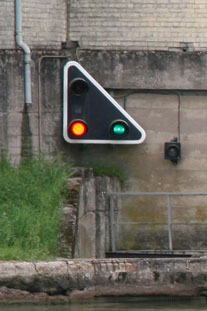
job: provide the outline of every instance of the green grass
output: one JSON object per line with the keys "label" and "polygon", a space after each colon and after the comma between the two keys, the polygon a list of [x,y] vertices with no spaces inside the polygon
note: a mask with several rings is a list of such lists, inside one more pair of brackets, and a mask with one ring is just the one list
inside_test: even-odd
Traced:
{"label": "green grass", "polygon": [[12,166],[9,162],[6,157],[3,157],[0,163],[0,260],[24,260],[45,259],[54,258],[57,254],[58,239],[60,228],[60,221],[62,205],[62,200],[66,186],[66,179],[71,175],[70,165],[64,166],[59,159],[49,162],[42,158],[38,158],[31,160],[25,160],[17,167]]}
{"label": "green grass", "polygon": [[124,173],[123,169],[118,166],[111,166],[102,164],[92,163],[91,166],[93,169],[94,175],[97,176],[105,176],[114,177],[114,176],[118,178],[123,185],[125,183],[127,178],[126,177],[125,173]]}

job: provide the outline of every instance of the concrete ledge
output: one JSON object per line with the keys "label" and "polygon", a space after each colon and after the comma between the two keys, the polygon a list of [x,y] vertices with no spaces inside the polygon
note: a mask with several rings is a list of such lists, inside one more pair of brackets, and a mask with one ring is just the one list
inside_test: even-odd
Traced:
{"label": "concrete ledge", "polygon": [[108,295],[153,295],[196,296],[207,295],[207,257],[187,259],[149,259],[145,258],[139,259],[106,259],[98,260],[94,259],[84,260],[63,260],[51,262],[0,262],[0,302],[11,301],[36,301],[40,302],[49,301],[70,301],[76,299]]}
{"label": "concrete ledge", "polygon": [[131,89],[149,89],[154,90],[158,89],[169,90],[206,90],[206,60],[207,56],[206,52],[195,52],[195,51],[184,53],[185,52],[165,51],[117,51],[95,50],[85,50],[83,49],[79,51],[80,64],[81,62],[89,72],[96,79],[106,88]]}

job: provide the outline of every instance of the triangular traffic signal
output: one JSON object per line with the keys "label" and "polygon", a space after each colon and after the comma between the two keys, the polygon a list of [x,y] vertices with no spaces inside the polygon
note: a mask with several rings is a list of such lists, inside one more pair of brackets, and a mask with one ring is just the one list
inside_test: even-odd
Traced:
{"label": "triangular traffic signal", "polygon": [[143,142],[145,138],[145,131],[105,90],[79,63],[73,61],[69,61],[64,68],[63,104],[63,135],[65,140],[70,143],[107,144],[139,144]]}

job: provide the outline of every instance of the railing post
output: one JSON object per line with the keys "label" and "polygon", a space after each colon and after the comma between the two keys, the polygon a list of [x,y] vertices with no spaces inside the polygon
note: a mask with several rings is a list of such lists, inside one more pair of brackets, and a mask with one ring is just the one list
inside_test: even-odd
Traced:
{"label": "railing post", "polygon": [[171,204],[170,195],[167,196],[167,201],[168,217],[168,234],[169,250],[171,251],[173,250],[172,241],[172,221],[171,208]]}
{"label": "railing post", "polygon": [[109,205],[110,205],[109,207],[110,223],[111,239],[111,248],[112,252],[115,252],[116,251],[115,240],[115,230],[114,225],[115,227],[114,214],[114,210],[112,197],[110,194]]}
{"label": "railing post", "polygon": [[[116,238],[118,236],[119,228],[117,231],[118,225],[129,225],[133,224],[140,225],[148,225],[150,224],[167,226],[168,236],[168,248],[167,252],[169,251],[177,253],[180,252],[185,255],[186,251],[184,250],[173,250],[173,227],[172,210],[172,206],[171,197],[184,197],[203,196],[207,197],[207,193],[201,192],[193,192],[189,193],[177,192],[111,192],[108,193],[109,199],[109,229],[110,239],[109,243],[112,252],[116,252],[117,243]],[[167,214],[165,222],[136,222],[118,221],[119,217],[117,217],[116,212],[116,208],[114,211],[114,208],[116,205],[114,201],[114,197],[131,196],[142,196],[146,197],[150,196],[155,197],[166,197],[167,201],[166,200],[167,205],[166,210]],[[203,222],[176,222],[176,225],[206,225],[205,219]],[[207,250],[190,250],[190,252],[200,251],[201,253]],[[164,249],[161,251],[165,251]]]}

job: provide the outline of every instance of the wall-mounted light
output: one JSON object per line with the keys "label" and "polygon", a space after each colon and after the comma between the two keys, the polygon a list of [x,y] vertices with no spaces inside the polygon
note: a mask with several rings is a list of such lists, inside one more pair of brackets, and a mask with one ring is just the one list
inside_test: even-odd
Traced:
{"label": "wall-mounted light", "polygon": [[165,159],[167,159],[174,163],[177,163],[181,158],[181,146],[180,142],[177,141],[177,138],[175,138],[169,142],[166,142],[164,146]]}

